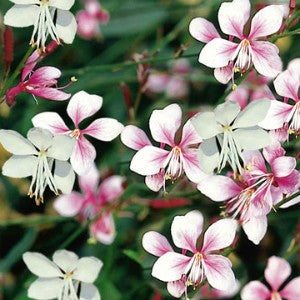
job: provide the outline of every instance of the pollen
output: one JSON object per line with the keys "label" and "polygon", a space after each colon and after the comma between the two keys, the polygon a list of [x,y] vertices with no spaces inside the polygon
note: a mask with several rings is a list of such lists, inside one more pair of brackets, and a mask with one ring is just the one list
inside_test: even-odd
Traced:
{"label": "pollen", "polygon": [[79,138],[81,133],[80,134],[80,129],[77,128],[71,132],[70,135],[70,136],[75,138],[78,139]]}

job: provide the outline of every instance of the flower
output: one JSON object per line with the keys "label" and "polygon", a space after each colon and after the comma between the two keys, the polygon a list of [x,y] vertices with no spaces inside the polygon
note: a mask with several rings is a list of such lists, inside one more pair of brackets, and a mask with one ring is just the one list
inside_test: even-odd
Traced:
{"label": "flower", "polygon": [[[263,128],[268,129],[279,129],[283,127],[285,123],[290,123],[289,128],[289,132],[298,135],[300,132],[300,99],[299,95],[300,77],[300,58],[298,58],[293,60],[289,63],[288,68],[284,72],[280,73],[274,81],[274,86],[276,91],[278,95],[284,97],[284,102],[278,101],[272,101],[270,108],[266,117],[260,124]],[[288,103],[289,98],[293,103],[293,105]]]}
{"label": "flower", "polygon": [[[174,244],[179,248],[183,249],[183,255],[172,251],[165,241],[160,247],[166,251],[161,255],[153,265],[152,276],[162,281],[167,282],[177,281],[182,279],[185,280],[185,289],[192,284],[196,288],[206,278],[209,284],[214,288],[225,291],[231,289],[235,286],[235,278],[231,268],[231,263],[229,259],[221,255],[213,254],[213,253],[231,245],[235,237],[236,225],[236,221],[229,219],[223,219],[216,222],[210,226],[205,233],[201,249],[197,249],[197,241],[203,229],[203,215],[198,211],[192,211],[183,216],[176,216],[172,222],[171,231]],[[153,240],[151,245],[151,239],[148,238],[146,248],[145,245],[145,239],[143,245],[148,251],[152,248],[156,249],[157,240]],[[193,256],[185,255],[189,251]]]}
{"label": "flower", "polygon": [[56,298],[59,300],[100,300],[100,295],[96,287],[92,284],[97,278],[103,264],[98,258],[92,256],[80,258],[74,253],[66,250],[57,250],[53,255],[52,261],[51,261],[41,253],[33,252],[25,252],[23,255],[23,260],[30,271],[40,277],[31,284],[28,290],[28,297],[35,299],[51,299]]}
{"label": "flower", "polygon": [[7,90],[6,93],[6,100],[7,104],[11,106],[15,103],[15,98],[19,93],[23,92],[27,92],[33,95],[34,98],[36,96],[50,100],[62,101],[68,99],[71,95],[60,90],[57,86],[57,80],[55,80],[61,76],[61,71],[54,67],[49,66],[41,67],[33,71],[40,57],[39,51],[35,51],[27,60],[25,66],[22,71],[21,82],[16,86]]}
{"label": "flower", "polygon": [[75,148],[71,156],[71,163],[74,170],[77,174],[81,175],[88,171],[96,157],[96,151],[94,146],[83,136],[87,134],[101,141],[110,141],[117,137],[123,129],[123,125],[116,120],[111,118],[99,118],[95,120],[85,129],[80,129],[79,126],[80,122],[96,113],[101,107],[103,102],[102,97],[95,95],[91,95],[83,91],[81,91],[72,96],[67,107],[67,113],[72,120],[75,126],[74,130],[71,130],[67,127],[62,118],[55,112],[43,112],[33,117],[32,122],[35,127],[46,128],[54,134],[68,134],[76,140]]}
{"label": "flower", "polygon": [[49,35],[59,44],[61,39],[66,43],[70,45],[73,41],[76,33],[77,26],[75,18],[69,11],[76,0],[59,0],[61,1],[53,0],[9,0],[16,4],[7,11],[4,17],[4,24],[13,27],[23,27],[34,26],[34,28],[31,39],[30,44],[36,44],[38,48],[44,51],[46,41]]}
{"label": "flower", "polygon": [[[199,147],[198,159],[205,172],[210,173],[217,167],[219,173],[224,167],[228,161],[235,173],[242,173],[242,168],[240,160],[243,160],[242,154],[242,150],[254,150],[262,148],[270,144],[271,141],[267,132],[259,127],[258,123],[263,120],[266,115],[270,105],[270,101],[266,99],[261,99],[250,103],[242,112],[238,103],[228,101],[219,105],[215,108],[213,112],[200,112],[190,120],[200,137],[204,140]],[[221,149],[220,154],[217,144],[219,142]]]}
{"label": "flower", "polygon": [[[154,110],[151,115],[149,122],[150,131],[154,140],[160,143],[161,147],[153,146],[144,132],[140,129],[132,125],[126,126],[121,135],[121,139],[124,144],[130,148],[138,150],[132,159],[130,166],[131,170],[141,175],[146,176],[146,180],[151,180],[147,185],[154,190],[159,190],[165,182],[167,180],[175,181],[185,172],[188,178],[193,182],[199,182],[204,175],[200,168],[197,157],[197,149],[191,147],[200,143],[201,139],[197,134],[189,121],[183,126],[181,141],[177,143],[175,140],[175,135],[181,124],[182,111],[177,104],[171,104],[161,110]],[[166,144],[169,148],[165,149]]]}
{"label": "flower", "polygon": [[[217,68],[217,72],[225,73],[220,81],[226,83],[230,77],[225,74],[230,72],[233,80],[235,72],[245,73],[253,63],[256,70],[262,75],[273,78],[282,70],[282,63],[278,54],[279,50],[275,45],[267,41],[262,41],[261,39],[278,31],[282,24],[284,13],[281,5],[270,5],[258,11],[252,19],[250,33],[247,35],[244,34],[244,27],[250,16],[250,0],[234,0],[231,2],[225,2],[221,4],[218,14],[218,18],[221,30],[229,36],[229,40],[222,39],[213,24],[205,19],[201,18],[196,18],[192,20],[189,27],[191,35],[196,39],[207,44],[202,48],[199,58],[199,62],[211,68]],[[233,38],[240,40],[237,44]],[[229,67],[229,71],[225,69]]]}
{"label": "flower", "polygon": [[[3,175],[11,177],[20,178],[31,176],[32,179],[28,194],[31,198],[34,196],[37,206],[43,201],[43,194],[47,185],[57,195],[59,190],[63,193],[70,193],[73,187],[75,176],[70,164],[67,162],[73,150],[75,142],[70,137],[64,136],[54,136],[47,130],[39,128],[33,128],[28,131],[27,136],[28,140],[15,131],[0,129],[0,142],[5,149],[13,154],[5,163],[2,168]],[[52,170],[54,165],[54,173]]]}
{"label": "flower", "polygon": [[85,10],[79,11],[76,17],[78,24],[77,32],[79,36],[85,39],[90,39],[99,37],[101,34],[99,24],[106,24],[109,20],[109,13],[103,9],[98,1],[94,0],[84,0]]}
{"label": "flower", "polygon": [[245,286],[241,292],[241,300],[263,300],[268,299],[277,300],[281,299],[294,300],[300,299],[300,277],[296,277],[288,283],[282,289],[281,287],[290,275],[291,273],[291,268],[288,262],[284,259],[276,256],[271,256],[268,260],[267,266],[264,273],[264,276],[267,282],[271,286],[271,291],[267,286],[262,283],[258,281],[251,281]]}
{"label": "flower", "polygon": [[208,284],[204,284],[200,289],[198,293],[192,298],[192,300],[209,299],[215,300],[218,299],[230,299],[235,296],[238,292],[240,288],[240,284],[239,281],[236,280],[236,282],[235,286],[230,289],[231,290],[224,291],[216,289],[212,289]]}
{"label": "flower", "polygon": [[[89,172],[79,177],[79,185],[83,193],[73,192],[68,195],[62,195],[57,198],[54,203],[54,207],[58,212],[60,214],[64,216],[73,216],[78,215],[79,219],[82,221],[93,218],[108,204],[112,202],[122,194],[124,190],[123,184],[124,182],[124,178],[120,176],[111,176],[107,178],[99,185],[99,179],[100,175],[94,164],[90,168]],[[111,211],[106,211],[95,220],[94,220],[90,226],[90,233],[93,238],[104,244],[110,244],[114,241],[115,235],[115,227],[113,217]]]}

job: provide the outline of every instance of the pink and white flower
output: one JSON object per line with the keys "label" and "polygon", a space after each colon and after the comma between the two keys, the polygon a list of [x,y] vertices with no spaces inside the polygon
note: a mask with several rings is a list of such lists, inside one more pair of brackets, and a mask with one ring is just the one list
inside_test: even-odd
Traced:
{"label": "pink and white flower", "polygon": [[[199,58],[199,62],[211,68],[217,68],[216,71],[222,73],[221,78],[221,82],[228,82],[230,72],[233,80],[235,72],[245,73],[253,63],[256,70],[262,75],[273,78],[282,70],[282,64],[277,46],[267,41],[263,41],[262,39],[278,31],[282,24],[284,14],[281,5],[270,5],[258,11],[252,19],[250,33],[245,35],[244,28],[250,16],[250,0],[234,0],[231,2],[225,2],[221,4],[218,14],[219,25],[222,31],[229,36],[229,40],[222,39],[213,24],[205,19],[201,18],[196,18],[191,21],[190,28],[191,35],[196,39],[207,44],[202,48]],[[234,41],[239,39],[239,43]]]}
{"label": "pink and white flower", "polygon": [[[169,244],[165,242],[162,247],[166,252],[160,256],[153,266],[152,272],[152,276],[164,282],[172,282],[184,279],[186,284],[186,288],[192,284],[195,288],[206,278],[209,284],[214,288],[225,291],[232,289],[235,285],[235,278],[231,268],[231,263],[229,259],[223,256],[214,253],[231,245],[234,239],[236,231],[236,221],[229,219],[223,219],[216,222],[210,226],[204,234],[203,244],[200,250],[197,247],[197,241],[203,229],[203,215],[198,211],[193,211],[183,216],[176,216],[172,222],[171,231],[174,244],[179,248],[184,249],[182,254],[171,251]],[[151,244],[151,239],[146,240],[147,245],[145,246],[145,239],[143,244],[145,248],[149,251],[156,241]],[[192,256],[186,255],[186,253],[191,253]]]}
{"label": "pink and white flower", "polygon": [[[300,130],[300,99],[299,95],[300,77],[300,57],[291,61],[288,66],[287,70],[278,75],[274,82],[274,86],[276,91],[278,95],[284,97],[284,102],[278,101],[272,101],[270,109],[265,119],[260,124],[263,128],[268,129],[279,129],[283,127],[285,123],[289,123],[289,129],[290,133],[299,134]],[[292,104],[287,103],[290,99],[294,103]]]}
{"label": "pink and white flower", "polygon": [[85,9],[78,12],[76,17],[78,24],[77,32],[79,36],[85,39],[89,39],[96,38],[101,36],[100,27],[99,25],[106,24],[109,20],[109,13],[101,7],[100,3],[96,0],[84,0],[84,5]]}
{"label": "pink and white flower", "polygon": [[95,120],[85,129],[80,129],[79,124],[85,119],[95,114],[101,107],[103,102],[102,97],[95,95],[91,95],[83,91],[81,91],[72,96],[67,107],[67,113],[72,120],[75,126],[75,129],[69,129],[66,125],[61,117],[55,112],[44,112],[33,117],[32,122],[35,127],[46,128],[54,134],[66,134],[72,137],[77,141],[73,152],[71,156],[71,163],[75,172],[80,175],[84,174],[91,166],[96,157],[96,151],[94,147],[85,137],[85,135],[91,136],[101,141],[110,141],[117,137],[123,129],[123,125],[116,120],[111,118],[99,118]]}
{"label": "pink and white flower", "polygon": [[[72,217],[78,215],[79,220],[83,222],[97,215],[100,210],[120,196],[124,191],[123,185],[125,181],[123,177],[115,175],[107,178],[99,185],[100,175],[94,164],[90,168],[89,172],[79,177],[79,185],[82,192],[81,194],[74,191],[67,195],[58,196],[54,203],[54,207],[60,215]],[[90,233],[91,237],[104,244],[110,244],[114,241],[115,235],[115,227],[112,213],[110,211],[106,211],[94,221],[90,226]]]}
{"label": "pink and white flower", "polygon": [[289,300],[296,300],[300,299],[300,277],[296,277],[282,287],[284,283],[291,274],[291,268],[288,262],[284,259],[276,256],[271,256],[268,260],[267,266],[264,273],[264,276],[271,289],[270,289],[264,284],[259,281],[252,281],[247,284],[243,289],[241,293],[241,300],[265,300],[267,299],[276,300],[284,299]]}
{"label": "pink and white flower", "polygon": [[16,86],[7,90],[6,93],[6,101],[9,106],[13,105],[15,102],[15,97],[22,92],[27,92],[34,96],[33,97],[37,96],[49,100],[62,101],[68,99],[71,95],[60,90],[63,88],[57,88],[57,80],[61,75],[61,71],[54,67],[49,66],[41,67],[33,71],[41,55],[36,50],[27,60],[25,66],[22,71],[21,82]]}
{"label": "pink and white flower", "polygon": [[134,126],[126,126],[121,135],[121,139],[124,144],[130,148],[138,150],[132,159],[130,166],[131,170],[141,175],[146,176],[146,185],[153,190],[159,190],[164,184],[166,180],[176,181],[185,171],[187,177],[193,182],[197,183],[205,176],[200,168],[197,157],[197,149],[192,146],[201,143],[201,139],[197,134],[189,120],[183,127],[181,141],[176,143],[175,139],[175,135],[181,126],[182,112],[178,104],[172,104],[161,110],[154,110],[151,115],[149,122],[150,131],[154,140],[160,143],[160,147],[153,146],[144,132],[140,129]]}

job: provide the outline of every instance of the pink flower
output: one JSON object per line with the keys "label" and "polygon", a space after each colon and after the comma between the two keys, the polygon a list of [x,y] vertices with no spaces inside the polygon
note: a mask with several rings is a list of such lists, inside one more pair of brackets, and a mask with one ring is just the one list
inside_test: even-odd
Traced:
{"label": "pink flower", "polygon": [[101,118],[94,120],[86,129],[80,129],[79,124],[85,119],[95,114],[101,107],[103,102],[102,97],[95,95],[91,95],[83,91],[80,91],[71,98],[67,107],[67,113],[72,120],[75,126],[72,130],[68,128],[61,117],[55,112],[44,112],[33,117],[32,122],[35,127],[39,127],[47,129],[54,134],[67,134],[76,139],[76,144],[70,160],[73,168],[76,173],[80,175],[84,174],[91,166],[96,157],[96,151],[94,147],[85,137],[85,135],[91,136],[101,141],[110,141],[117,137],[123,129],[123,125],[116,120],[111,118]]}
{"label": "pink flower", "polygon": [[[197,18],[193,19],[190,25],[190,33],[196,39],[202,42],[207,43],[201,51],[199,58],[199,62],[211,68],[225,68],[230,67],[228,71],[232,70],[231,78],[233,78],[235,72],[244,73],[253,64],[256,70],[262,75],[269,77],[274,77],[282,70],[282,63],[278,54],[279,50],[275,45],[267,41],[262,41],[261,39],[274,33],[280,29],[283,19],[283,11],[279,5],[271,5],[264,8],[257,12],[252,20],[250,32],[247,36],[244,33],[244,27],[250,16],[250,0],[234,0],[231,2],[225,2],[221,4],[218,15],[219,23],[222,31],[229,36],[229,40],[222,39],[212,23],[202,18]],[[228,73],[226,78],[222,80],[226,83],[229,78]],[[216,69],[225,73],[226,69]],[[235,38],[241,42],[234,42]]]}
{"label": "pink flower", "polygon": [[71,95],[60,90],[61,88],[56,87],[57,83],[57,79],[61,76],[60,70],[54,67],[47,66],[43,67],[33,70],[37,63],[40,57],[39,51],[35,51],[27,60],[22,72],[21,81],[17,86],[11,88],[6,91],[6,101],[9,106],[12,106],[15,102],[15,97],[19,94],[23,92],[27,92],[31,94],[35,97],[36,96],[49,100],[53,100],[60,101],[68,99]]}
{"label": "pink flower", "polygon": [[[73,217],[77,215],[80,221],[82,222],[94,217],[98,212],[108,204],[116,199],[123,193],[124,189],[123,185],[124,181],[123,177],[115,175],[107,178],[99,185],[99,181],[100,175],[94,164],[90,168],[89,172],[79,177],[79,185],[83,194],[73,191],[71,194],[59,196],[54,202],[54,206],[60,215]],[[90,233],[93,238],[104,244],[110,244],[113,242],[115,235],[115,227],[113,217],[111,211],[106,211],[94,221],[90,226]]]}
{"label": "pink flower", "polygon": [[89,39],[96,38],[101,36],[100,28],[99,24],[106,24],[109,20],[109,14],[106,10],[102,9],[102,8],[99,2],[95,0],[85,0],[85,10],[79,11],[77,15],[77,19],[78,25],[77,32],[81,37],[85,39]]}
{"label": "pink flower", "polygon": [[238,292],[240,288],[240,284],[236,279],[236,283],[234,288],[233,286],[231,290],[225,291],[220,290],[211,288],[208,284],[205,284],[200,288],[199,293],[196,294],[195,297],[191,298],[194,300],[207,299],[217,300],[215,299],[230,299],[235,296]]}
{"label": "pink flower", "polygon": [[271,288],[271,290],[264,284],[258,281],[252,281],[247,284],[243,289],[241,293],[241,299],[244,300],[268,300],[266,299],[277,300],[283,299],[290,300],[296,300],[300,299],[300,277],[296,277],[284,286],[284,288],[281,288],[283,284],[291,274],[291,268],[289,264],[286,260],[275,256],[271,256],[268,260],[267,266],[264,273],[264,277]]}
{"label": "pink flower", "polygon": [[[141,175],[146,176],[146,183],[149,188],[155,191],[159,190],[164,184],[166,180],[176,181],[185,171],[188,178],[193,182],[199,182],[205,175],[201,170],[198,161],[196,148],[191,146],[199,144],[201,140],[188,120],[184,126],[180,143],[175,141],[175,135],[181,125],[182,112],[180,108],[177,104],[172,104],[161,110],[154,110],[151,115],[149,122],[150,131],[154,140],[160,143],[160,147],[153,146],[144,132],[140,129],[134,126],[126,126],[121,135],[122,142],[128,147],[138,151],[132,159],[130,166],[131,170]],[[168,149],[164,149],[167,144]]]}
{"label": "pink flower", "polygon": [[[261,122],[261,126],[267,129],[279,129],[283,127],[285,123],[290,123],[289,128],[290,133],[299,134],[300,130],[300,100],[299,96],[300,76],[300,57],[291,61],[288,66],[287,70],[278,75],[278,76],[274,81],[274,86],[276,91],[278,95],[284,97],[284,102],[278,101],[272,101],[271,106],[265,119]],[[293,102],[293,105],[287,103],[289,99]]]}
{"label": "pink flower", "polygon": [[[171,231],[174,244],[179,248],[183,249],[183,255],[169,250],[162,254],[155,263],[152,270],[152,276],[162,281],[167,282],[177,281],[184,278],[186,279],[186,288],[191,285],[197,286],[206,278],[209,284],[213,287],[220,290],[229,290],[235,286],[235,278],[231,268],[231,263],[229,259],[221,255],[213,254],[213,253],[231,245],[235,237],[236,225],[236,221],[229,219],[220,220],[210,226],[205,233],[202,248],[200,249],[197,248],[197,241],[203,229],[203,219],[202,214],[198,211],[193,211],[183,216],[176,216],[172,222]],[[148,238],[146,248],[144,240],[143,246],[148,250],[153,246]],[[192,256],[185,255],[189,252]]]}

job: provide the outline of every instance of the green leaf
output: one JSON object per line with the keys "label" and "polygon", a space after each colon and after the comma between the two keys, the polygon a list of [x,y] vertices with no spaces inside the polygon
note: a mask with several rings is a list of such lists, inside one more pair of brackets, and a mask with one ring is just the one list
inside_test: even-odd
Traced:
{"label": "green leaf", "polygon": [[124,252],[123,253],[131,259],[138,263],[138,264],[142,265],[142,260],[140,256],[137,252],[130,249],[126,249],[122,251]]}

